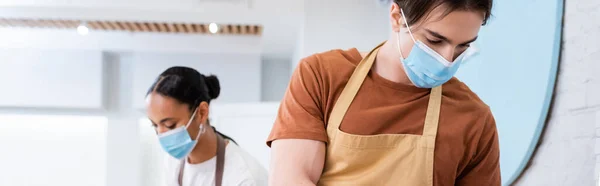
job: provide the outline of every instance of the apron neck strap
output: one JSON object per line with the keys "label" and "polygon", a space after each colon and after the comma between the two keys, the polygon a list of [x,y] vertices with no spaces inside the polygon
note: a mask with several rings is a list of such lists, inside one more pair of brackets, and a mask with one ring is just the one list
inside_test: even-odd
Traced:
{"label": "apron neck strap", "polygon": [[[333,134],[339,127],[349,107],[369,72],[374,62],[378,52],[381,47],[385,42],[379,45],[367,54],[361,61],[355,69],[342,92],[335,103],[329,118],[327,125],[327,130],[328,134]],[[331,141],[331,135],[330,138]]]}
{"label": "apron neck strap", "polygon": [[[379,50],[385,42],[379,45],[367,54],[358,65],[351,76],[334,105],[327,123],[327,131],[330,143],[334,137],[348,109],[370,71]],[[423,132],[423,136],[428,137],[433,137],[434,142],[437,132],[442,94],[442,86],[432,88],[431,90]]]}
{"label": "apron neck strap", "polygon": [[[224,170],[225,153],[226,145],[225,141],[221,135],[215,130],[215,134],[217,137],[217,153],[215,178],[215,186],[220,186],[222,185],[222,181]],[[183,186],[183,177],[185,164],[186,158],[181,162],[180,170],[179,171],[178,180],[179,186]]]}
{"label": "apron neck strap", "polygon": [[431,89],[427,110],[424,126],[423,131],[423,136],[428,138],[432,138],[435,140],[437,133],[441,103],[442,95],[442,86],[438,86]]}
{"label": "apron neck strap", "polygon": [[215,181],[215,186],[220,186],[222,185],[222,181],[224,170],[225,152],[226,146],[225,141],[222,136],[215,132],[215,133],[217,136],[217,160],[216,164]]}

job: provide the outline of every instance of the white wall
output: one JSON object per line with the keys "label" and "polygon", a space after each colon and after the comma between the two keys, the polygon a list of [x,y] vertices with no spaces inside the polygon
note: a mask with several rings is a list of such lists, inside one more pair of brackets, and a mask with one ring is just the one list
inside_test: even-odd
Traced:
{"label": "white wall", "polygon": [[298,47],[296,52],[301,52],[301,54],[294,54],[296,60],[292,66],[295,67],[298,59],[316,53],[328,51],[334,49],[342,49],[357,48],[361,51],[368,51],[389,38],[391,31],[389,16],[389,6],[383,6],[375,0],[331,0],[327,1],[317,0],[304,0],[304,7],[305,13],[300,37],[304,41],[299,43]]}
{"label": "white wall", "polygon": [[311,0],[305,0],[305,18],[303,26],[304,40],[304,54],[307,55],[339,48],[344,49],[356,47],[360,50],[367,51],[389,38],[390,34],[389,6],[382,6],[378,1],[352,0],[333,0],[329,1]]}
{"label": "white wall", "polygon": [[270,148],[266,145],[266,141],[276,117],[279,106],[279,102],[264,102],[260,103],[226,104],[211,106],[211,124],[215,126],[219,131],[233,138],[238,144],[241,147],[256,158],[262,166],[263,165],[268,171],[270,159]]}
{"label": "white wall", "polygon": [[305,44],[303,43],[305,42],[304,37],[304,22],[303,20],[300,24],[300,31],[298,34],[296,43],[291,60],[292,60],[290,64],[290,75],[295,70],[297,66],[303,58],[311,54],[305,54],[304,49]]}
{"label": "white wall", "polygon": [[260,37],[253,36],[201,35],[178,34],[135,33],[106,31],[97,31],[91,30],[88,35],[84,36],[79,35],[75,29],[68,30],[64,29],[40,29],[18,28],[8,28],[0,27],[0,48],[24,48],[84,50],[129,52],[130,51],[163,52],[215,53],[226,54],[259,54],[262,50]]}
{"label": "white wall", "polygon": [[221,0],[178,0],[174,3],[169,0],[131,0],[127,1],[115,0],[80,0],[76,1],[54,0],[2,0],[0,3],[0,16],[5,17],[18,17],[35,18],[44,17],[92,20],[148,20],[163,21],[186,22],[206,22],[229,23],[263,23],[267,19],[272,20],[273,16],[296,14],[302,11],[301,1],[285,0],[287,1],[275,0],[229,0],[225,1]]}
{"label": "white wall", "polygon": [[139,145],[141,154],[139,162],[141,163],[137,170],[140,172],[141,181],[140,184],[142,186],[165,186],[166,181],[165,176],[167,172],[165,169],[165,165],[164,161],[167,155],[164,151],[160,145],[156,136],[155,130],[151,126],[151,122],[146,118],[142,118],[138,120],[139,134]]}
{"label": "white wall", "polygon": [[261,84],[262,86],[261,90],[262,94],[261,97],[261,101],[280,101],[283,97],[290,79],[291,75],[290,69],[291,61],[284,59],[267,59],[263,58],[262,63],[262,80]]}
{"label": "white wall", "polygon": [[139,186],[143,179],[141,174],[139,168],[146,163],[141,161],[144,154],[139,145],[139,131],[137,121],[143,114],[132,109],[133,100],[138,99],[131,94],[133,91],[133,62],[131,53],[108,53],[104,53],[105,79],[104,90],[106,93],[105,100],[107,107],[106,111],[102,114],[108,118],[107,137],[106,142],[108,146],[106,152],[107,156],[106,186]]}
{"label": "white wall", "polygon": [[600,1],[594,0],[568,0],[565,5],[565,15],[562,52],[553,107],[550,117],[536,153],[530,163],[530,167],[526,171],[520,180],[515,185],[528,186],[532,185],[557,186],[568,185],[587,186],[596,185],[598,180],[600,165],[600,115],[600,66],[599,60],[600,56],[600,33],[600,26],[598,22],[589,20],[600,20]]}
{"label": "white wall", "polygon": [[53,116],[47,115],[43,116],[0,114],[0,146],[3,150],[0,154],[0,185],[7,186],[106,186],[106,132],[107,122],[106,118],[97,116]]}
{"label": "white wall", "polygon": [[102,106],[102,56],[100,51],[75,50],[71,51],[42,50],[24,49],[10,49],[4,48],[0,50],[0,82],[3,90],[0,94],[0,107],[30,107],[61,108],[100,109]]}
{"label": "white wall", "polygon": [[[178,50],[182,48],[197,51],[207,52],[212,51],[226,51],[234,53],[244,53],[261,50],[263,55],[276,58],[286,58],[292,55],[295,39],[298,32],[299,15],[303,10],[303,1],[287,0],[228,0],[224,1],[216,0],[177,0],[175,4],[172,0],[79,0],[75,1],[53,0],[1,0],[0,5],[0,17],[11,18],[26,18],[37,19],[42,18],[88,20],[114,20],[152,22],[183,22],[208,23],[213,22],[221,24],[249,24],[262,25],[264,29],[262,36],[253,36],[254,40],[263,42],[260,46],[245,47],[246,39],[227,36],[204,35],[195,38],[205,38],[201,41],[188,36],[167,36],[163,34],[150,37],[137,37],[138,47],[161,48],[165,50]],[[130,39],[119,36],[121,39],[102,40],[97,43],[113,43],[116,48],[129,47],[130,44],[122,42]],[[61,46],[71,42],[48,38],[36,38],[31,43],[43,43],[49,40],[62,41],[53,44]],[[154,42],[156,38],[165,38],[158,42]],[[178,43],[183,46],[173,46],[172,43]],[[121,35],[130,35],[130,33],[122,33]],[[1,46],[7,42],[0,42]],[[90,35],[94,34],[93,29]],[[186,40],[181,38],[191,38]],[[225,45],[229,47],[220,47]]]}
{"label": "white wall", "polygon": [[[131,108],[130,96],[130,68],[120,68],[120,58],[92,51],[49,49],[1,49],[12,52],[0,63],[0,68],[3,72],[0,82],[9,87],[1,92],[3,99],[0,103],[0,113],[3,132],[0,136],[0,146],[20,148],[5,151],[14,153],[4,153],[2,159],[21,164],[2,163],[2,171],[13,171],[6,175],[12,179],[1,179],[5,185],[137,185],[138,178],[136,169],[138,156],[137,145],[132,145],[131,137],[137,135],[137,127],[131,127],[128,117],[135,117],[135,112],[123,108]],[[25,115],[18,119],[6,119],[14,114]],[[32,172],[18,171],[22,167],[30,168]]]}

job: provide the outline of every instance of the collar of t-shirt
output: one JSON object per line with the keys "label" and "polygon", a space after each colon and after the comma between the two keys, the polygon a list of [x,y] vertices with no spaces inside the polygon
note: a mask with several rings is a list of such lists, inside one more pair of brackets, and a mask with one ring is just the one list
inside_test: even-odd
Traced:
{"label": "collar of t-shirt", "polygon": [[[183,171],[189,172],[187,171],[194,172],[212,172],[216,171],[216,156],[215,156],[210,159],[201,163],[197,164],[190,164],[187,160],[185,164],[185,170]],[[227,152],[231,150],[231,144],[227,144],[225,153],[226,151],[225,157],[227,157]]]}

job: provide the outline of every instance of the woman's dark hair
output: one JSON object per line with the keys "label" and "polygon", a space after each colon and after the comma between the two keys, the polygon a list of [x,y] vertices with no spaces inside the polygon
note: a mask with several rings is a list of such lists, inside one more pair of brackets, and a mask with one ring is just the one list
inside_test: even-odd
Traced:
{"label": "woman's dark hair", "polygon": [[174,66],[161,73],[159,76],[151,86],[147,93],[147,95],[153,92],[176,99],[180,102],[189,105],[189,109],[192,111],[202,102],[210,103],[210,101],[218,97],[220,93],[220,86],[218,78],[215,75],[205,76],[194,69],[187,67]]}
{"label": "woman's dark hair", "polygon": [[[176,99],[180,102],[189,105],[190,112],[193,112],[197,106],[204,101],[208,103],[219,96],[220,92],[220,84],[218,79],[215,75],[205,76],[194,69],[187,67],[176,66],[168,69],[161,73],[148,90],[147,95],[153,92]],[[213,129],[216,133],[237,144],[233,139],[219,132],[213,127]]]}
{"label": "woman's dark hair", "polygon": [[459,10],[476,11],[480,11],[484,13],[484,20],[483,25],[487,24],[487,21],[491,15],[493,0],[393,0],[403,11],[406,17],[406,19],[409,25],[413,25],[425,17],[434,9],[438,7],[443,5],[449,8],[444,12],[443,16],[447,15],[452,12]]}

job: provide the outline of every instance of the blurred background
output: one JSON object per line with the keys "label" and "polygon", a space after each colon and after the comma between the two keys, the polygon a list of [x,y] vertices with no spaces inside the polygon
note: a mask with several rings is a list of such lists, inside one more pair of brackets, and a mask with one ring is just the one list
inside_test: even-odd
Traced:
{"label": "blurred background", "polygon": [[[355,47],[365,52],[390,37],[389,1],[383,0],[80,0],[0,0],[0,186],[163,186],[163,152],[144,113],[144,94],[158,74],[170,66],[180,65],[192,67],[204,74],[216,74],[221,82],[221,96],[211,104],[211,124],[234,139],[268,169],[270,152],[265,143],[291,74],[300,59],[311,54],[339,48],[344,49]],[[503,185],[565,185],[572,186],[597,185],[600,167],[600,24],[600,0],[549,0],[543,1],[495,0],[492,19],[482,28],[477,45],[481,52],[477,58],[461,67],[457,76],[471,87],[491,107],[497,122],[500,138]]]}

